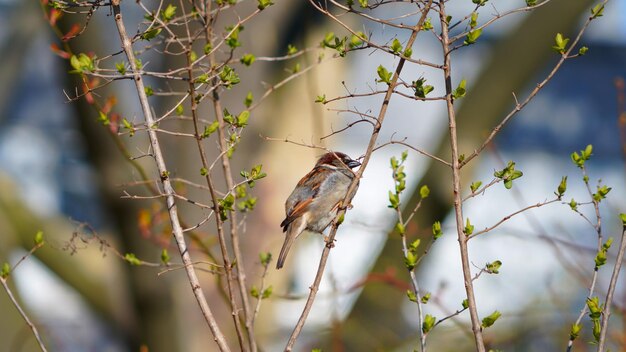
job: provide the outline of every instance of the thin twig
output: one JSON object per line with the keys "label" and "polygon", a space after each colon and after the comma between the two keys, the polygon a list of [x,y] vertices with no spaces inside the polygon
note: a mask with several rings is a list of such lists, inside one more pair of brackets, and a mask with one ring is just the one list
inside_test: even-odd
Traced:
{"label": "thin twig", "polygon": [[0,276],[0,282],[4,288],[9,298],[33,333],[41,350],[44,352],[48,352],[35,325],[31,321],[26,313],[22,308],[19,303],[14,296],[10,288],[9,287],[6,279]]}
{"label": "thin twig", "polygon": [[468,243],[463,226],[463,211],[462,207],[460,170],[462,166],[459,160],[459,154],[457,141],[456,118],[454,107],[454,99],[452,95],[451,62],[449,34],[444,2],[439,2],[439,12],[442,31],[441,35],[444,65],[444,73],[446,92],[446,102],[449,127],[452,166],[454,205],[455,220],[461,258],[461,262],[468,305],[476,348],[478,352],[485,352],[485,348],[483,338],[481,324],[478,315],[473,284],[471,277],[471,269],[469,263]]}
{"label": "thin twig", "polygon": [[611,309],[613,298],[613,296],[623,262],[624,253],[626,249],[626,225],[623,225],[622,234],[620,242],[620,246],[618,252],[615,262],[604,305],[604,310],[602,315],[601,330],[597,351],[604,352],[604,348],[606,341],[606,336],[608,329],[608,325],[611,313]]}

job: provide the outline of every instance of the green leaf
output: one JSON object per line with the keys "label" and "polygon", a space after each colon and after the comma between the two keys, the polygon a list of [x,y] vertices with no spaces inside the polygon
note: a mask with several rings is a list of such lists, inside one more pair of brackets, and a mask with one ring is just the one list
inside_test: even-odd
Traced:
{"label": "green leaf", "polygon": [[361,7],[363,8],[367,8],[368,6],[368,0],[358,0]]}
{"label": "green leaf", "polygon": [[417,248],[418,248],[421,242],[421,241],[419,238],[413,241],[413,242],[409,244],[409,248],[408,249],[413,252],[417,252]]}
{"label": "green leaf", "polygon": [[482,34],[482,30],[481,29],[478,29],[474,30],[470,30],[467,35],[464,41],[464,45],[470,45],[476,43],[476,42],[481,35]]}
{"label": "green leaf", "polygon": [[569,204],[570,208],[575,211],[576,210],[577,210],[578,203],[572,198]]}
{"label": "green leaf", "polygon": [[203,51],[205,55],[210,53],[212,49],[212,44],[210,43],[208,43],[204,45],[203,50]]}
{"label": "green leaf", "polygon": [[431,18],[429,17],[425,19],[422,25],[421,30],[426,31],[433,29],[433,26],[431,22]]}
{"label": "green leaf", "polygon": [[414,291],[410,290],[407,290],[406,293],[409,300],[413,302],[417,302],[417,297]]}
{"label": "green leaf", "polygon": [[440,221],[435,221],[432,226],[433,237],[434,239],[435,240],[439,238],[443,235]]}
{"label": "green leaf", "polygon": [[380,65],[379,65],[377,69],[377,73],[379,78],[376,82],[383,82],[387,84],[391,84],[392,73],[387,70],[384,66]]}
{"label": "green leaf", "polygon": [[156,37],[161,33],[162,29],[163,28],[152,28],[154,29],[149,29],[140,35],[141,39],[148,41],[155,38]]}
{"label": "green leaf", "polygon": [[235,126],[239,127],[243,127],[246,126],[250,116],[250,112],[247,110],[245,110],[239,114],[236,119]]}
{"label": "green leaf", "polygon": [[207,138],[208,137],[217,130],[219,126],[219,122],[218,121],[214,121],[209,125],[205,126],[205,128],[201,136],[201,139]]}
{"label": "green leaf", "polygon": [[230,194],[225,197],[226,198],[220,199],[218,199],[218,207],[220,218],[223,222],[224,221],[228,219],[227,214],[228,211],[234,211],[233,207],[235,199],[234,195]]}
{"label": "green leaf", "polygon": [[130,137],[134,136],[135,132],[135,127],[125,118],[123,118],[122,123],[125,129],[129,130],[129,133]]}
{"label": "green leaf", "polygon": [[436,318],[433,316],[429,314],[425,314],[427,315],[425,316],[422,324],[422,332],[425,334],[432,330],[436,322]]}
{"label": "green leaf", "polygon": [[70,56],[70,64],[74,70],[72,73],[93,72],[96,68],[92,58],[87,55],[81,52],[78,56],[74,55]]}
{"label": "green leaf", "polygon": [[596,270],[600,267],[606,264],[607,258],[607,254],[608,250],[612,244],[613,240],[612,236],[603,244],[601,248],[597,253],[594,262],[595,260],[595,268]]}
{"label": "green leaf", "polygon": [[486,317],[482,319],[482,324],[480,325],[484,328],[487,328],[493,325],[497,319],[501,316],[501,313],[497,310],[493,312],[493,313]]}
{"label": "green leaf", "polygon": [[561,33],[557,33],[555,37],[555,43],[556,44],[551,47],[556,51],[561,54],[563,54],[566,52],[566,48],[569,41],[569,38],[564,38],[562,34]]}
{"label": "green leaf", "polygon": [[458,99],[465,96],[466,92],[466,80],[464,79],[462,80],[461,80],[457,88],[452,92],[452,96],[454,99]]}
{"label": "green leaf", "polygon": [[251,296],[258,299],[259,297],[259,292],[257,287],[255,286],[257,285],[253,285],[250,290],[250,292]]}
{"label": "green leaf", "polygon": [[428,94],[434,90],[434,87],[431,85],[425,85],[426,79],[422,78],[420,78],[417,80],[412,82],[412,87],[414,91],[414,93],[416,97],[425,98],[427,94]]}
{"label": "green leaf", "polygon": [[570,341],[572,341],[576,339],[579,335],[579,334],[582,329],[582,325],[580,324],[572,324],[572,326],[570,332]]}
{"label": "green leaf", "polygon": [[626,214],[624,213],[620,213],[619,216],[622,222],[623,227],[626,227]]}
{"label": "green leaf", "polygon": [[108,117],[104,112],[100,111],[99,112],[98,121],[105,125],[105,126],[110,124],[110,121]]}
{"label": "green leaf", "polygon": [[559,199],[563,196],[567,188],[567,176],[563,176],[559,185],[557,189],[557,195]]}
{"label": "green leaf", "polygon": [[262,265],[264,266],[268,266],[270,263],[272,258],[272,254],[269,252],[263,252],[259,254],[259,257]]}
{"label": "green leaf", "polygon": [[427,304],[431,296],[431,293],[425,293],[421,298],[421,303],[423,304]]}
{"label": "green leaf", "polygon": [[252,54],[245,54],[241,57],[240,62],[246,66],[250,66],[255,60],[256,59],[254,55]]}
{"label": "green leaf", "polygon": [[253,102],[253,96],[252,92],[248,92],[244,100],[244,105],[247,107],[245,108],[250,108]]}
{"label": "green leaf", "polygon": [[265,289],[262,293],[262,294],[261,298],[264,299],[269,298],[271,295],[273,291],[273,286],[270,285],[270,286]]}
{"label": "green leaf", "polygon": [[403,48],[400,42],[396,37],[393,41],[391,46],[390,47],[391,51],[395,54],[397,54],[401,52]]}
{"label": "green leaf", "polygon": [[602,199],[605,199],[607,194],[611,191],[612,188],[605,185],[601,186],[597,186],[597,192],[593,194],[593,199],[597,202],[599,203]]}
{"label": "green leaf", "polygon": [[598,4],[591,9],[591,18],[593,19],[603,16],[604,4]]}
{"label": "green leaf", "polygon": [[470,19],[470,28],[474,29],[477,25],[478,12],[472,12]]}
{"label": "green leaf", "polygon": [[360,31],[355,34],[357,35],[352,35],[349,43],[349,47],[353,49],[362,46],[367,39],[367,36],[362,32]]}
{"label": "green leaf", "polygon": [[404,235],[406,230],[404,224],[400,223],[402,222],[397,222],[395,228],[395,229],[400,235]]}
{"label": "green leaf", "polygon": [[126,67],[126,63],[124,62],[118,62],[116,63],[115,64],[116,69],[121,75],[125,75],[127,71]]}
{"label": "green leaf", "polygon": [[201,177],[202,176],[207,176],[208,174],[208,169],[204,167],[203,166],[200,170]]}
{"label": "green leaf", "polygon": [[462,305],[463,309],[468,309],[469,306],[468,299],[464,299],[462,302]]}
{"label": "green leaf", "polygon": [[161,257],[161,262],[166,265],[170,262],[170,257],[168,252],[166,248],[163,248],[161,254],[160,259]]}
{"label": "green leaf", "polygon": [[247,195],[246,186],[245,184],[241,184],[235,188],[235,197],[238,199],[244,198]]}
{"label": "green leaf", "polygon": [[0,271],[0,277],[4,279],[6,279],[9,275],[11,271],[11,268],[9,264],[10,263],[4,262],[1,270]]}
{"label": "green leaf", "polygon": [[399,197],[398,195],[389,191],[389,203],[388,207],[390,208],[397,209],[399,206],[399,201],[400,203]]}
{"label": "green leaf", "polygon": [[288,44],[287,51],[287,55],[293,55],[297,53],[298,51],[297,47],[291,44]]}
{"label": "green leaf", "polygon": [[239,40],[239,36],[240,32],[244,30],[244,26],[238,25],[240,26],[227,26],[226,29],[230,34],[228,36],[225,40],[225,43],[232,49],[234,49],[241,46],[242,44]]}
{"label": "green leaf", "polygon": [[318,95],[315,100],[315,103],[320,103],[325,104],[327,102],[326,97],[326,95],[324,94],[322,95]]}
{"label": "green leaf", "polygon": [[274,4],[271,0],[257,0],[258,2],[258,6],[256,7],[260,10],[263,10],[268,7]]}
{"label": "green leaf", "polygon": [[228,89],[229,89],[234,85],[240,83],[240,79],[234,69],[226,65],[225,65],[221,72],[219,73],[219,77],[221,81],[226,87]]}
{"label": "green leaf", "polygon": [[34,240],[34,244],[37,246],[44,244],[43,231],[39,230],[35,235]]}
{"label": "green leaf", "polygon": [[501,268],[502,263],[500,260],[496,260],[496,261],[489,263],[487,263],[485,269],[486,267],[487,272],[491,273],[492,274],[498,274],[499,272],[500,266]]}
{"label": "green leaf", "polygon": [[468,217],[466,220],[466,224],[463,231],[466,235],[466,236],[470,236],[473,232],[474,230],[474,226],[470,223],[470,219]]}
{"label": "green leaf", "polygon": [[184,112],[184,108],[182,103],[178,105],[175,110],[176,115],[181,116]]}
{"label": "green leaf", "polygon": [[483,6],[489,1],[487,0],[472,0],[473,3],[478,5],[479,6]]}
{"label": "green leaf", "polygon": [[335,40],[336,39],[334,33],[335,32],[328,32],[325,36],[322,42],[322,47],[327,47],[335,49],[336,47],[334,46]]}
{"label": "green leaf", "polygon": [[499,171],[494,171],[494,177],[495,177],[504,181],[504,185],[506,189],[511,189],[513,184],[513,180],[514,180],[523,176],[523,173],[520,171],[515,169],[515,162],[509,161],[506,167]]}
{"label": "green leaf", "polygon": [[482,184],[482,182],[480,181],[474,181],[470,186],[471,192],[474,193],[479,189]]}
{"label": "green leaf", "polygon": [[423,199],[428,197],[430,193],[430,191],[427,185],[423,185],[420,189],[420,197]]}
{"label": "green leaf", "polygon": [[169,22],[175,15],[176,13],[177,7],[172,5],[173,4],[168,4],[168,5],[165,10],[162,11],[161,14],[162,17],[165,22]]}
{"label": "green leaf", "polygon": [[153,88],[150,86],[145,86],[144,88],[145,94],[149,97],[153,95],[154,93]]}
{"label": "green leaf", "polygon": [[527,6],[532,7],[530,6],[535,6],[537,4],[537,0],[525,0]]}
{"label": "green leaf", "polygon": [[126,253],[124,257],[125,260],[130,264],[134,266],[138,266],[142,264],[141,260],[138,259],[134,253]]}
{"label": "green leaf", "polygon": [[400,164],[398,160],[395,156],[392,156],[390,159],[390,163],[392,170],[396,171],[398,167]]}
{"label": "green leaf", "polygon": [[592,320],[599,319],[600,319],[602,312],[603,308],[602,305],[600,305],[598,297],[591,297],[593,298],[588,298],[586,301],[587,306],[589,310],[589,316]]}
{"label": "green leaf", "polygon": [[597,320],[593,320],[593,326],[592,331],[594,338],[596,342],[599,342],[600,337],[601,333],[601,326],[600,321],[598,318]]}
{"label": "green leaf", "polygon": [[414,269],[417,263],[418,256],[414,252],[408,251],[404,259],[405,265],[408,270],[411,271]]}
{"label": "green leaf", "polygon": [[588,47],[584,46],[579,49],[578,54],[582,56],[583,55],[585,55],[588,51]]}

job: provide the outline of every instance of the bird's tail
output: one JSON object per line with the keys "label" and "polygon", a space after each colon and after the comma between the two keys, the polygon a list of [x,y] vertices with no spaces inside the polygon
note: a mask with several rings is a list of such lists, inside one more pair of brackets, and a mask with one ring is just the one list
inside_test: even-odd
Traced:
{"label": "bird's tail", "polygon": [[286,231],[285,241],[284,242],[279,255],[276,266],[277,269],[281,269],[283,266],[289,251],[292,245],[295,240],[305,229],[307,225],[306,216],[298,218],[289,224]]}
{"label": "bird's tail", "polygon": [[287,231],[286,236],[277,261],[276,268],[277,269],[281,269],[283,266],[287,256],[292,244],[293,243],[295,238],[294,234],[290,231]]}

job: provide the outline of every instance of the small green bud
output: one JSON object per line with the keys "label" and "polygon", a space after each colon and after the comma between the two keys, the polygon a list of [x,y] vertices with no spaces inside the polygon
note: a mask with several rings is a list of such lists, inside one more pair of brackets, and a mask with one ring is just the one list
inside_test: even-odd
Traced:
{"label": "small green bud", "polygon": [[34,244],[37,246],[44,244],[43,231],[41,231],[41,230],[37,232],[34,238]]}
{"label": "small green bud", "polygon": [[426,316],[424,318],[422,325],[422,332],[426,334],[427,333],[432,330],[436,322],[436,318],[435,317],[430,315],[431,314],[426,314]]}
{"label": "small green bud", "polygon": [[497,310],[493,312],[493,313],[486,317],[482,319],[482,324],[480,325],[484,328],[487,328],[492,326],[495,322],[501,315],[501,313]]}
{"label": "small green bud", "polygon": [[430,193],[430,191],[427,185],[423,185],[420,189],[420,197],[423,199],[428,197]]}
{"label": "small green bud", "polygon": [[2,279],[6,279],[9,275],[11,271],[11,267],[10,267],[9,263],[5,262],[3,265],[1,270],[0,271],[0,276]]}
{"label": "small green bud", "polygon": [[572,326],[570,332],[570,341],[572,341],[576,339],[579,335],[579,334],[582,329],[582,325],[580,324],[572,324]]}
{"label": "small green bud", "polygon": [[170,262],[170,257],[168,252],[166,248],[163,248],[161,254],[161,262],[166,265]]}
{"label": "small green bud", "polygon": [[130,264],[134,266],[138,266],[142,264],[141,260],[138,259],[134,253],[127,253],[126,255],[125,253],[124,259]]}
{"label": "small green bud", "polygon": [[269,252],[263,252],[259,254],[260,261],[263,266],[268,266],[272,259],[272,254]]}

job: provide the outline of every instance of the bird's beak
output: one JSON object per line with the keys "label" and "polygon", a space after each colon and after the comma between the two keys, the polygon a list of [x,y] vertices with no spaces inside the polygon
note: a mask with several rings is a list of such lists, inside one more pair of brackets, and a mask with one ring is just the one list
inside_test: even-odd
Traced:
{"label": "bird's beak", "polygon": [[357,167],[361,165],[361,163],[355,160],[352,160],[348,162],[347,165],[349,168],[353,168]]}

